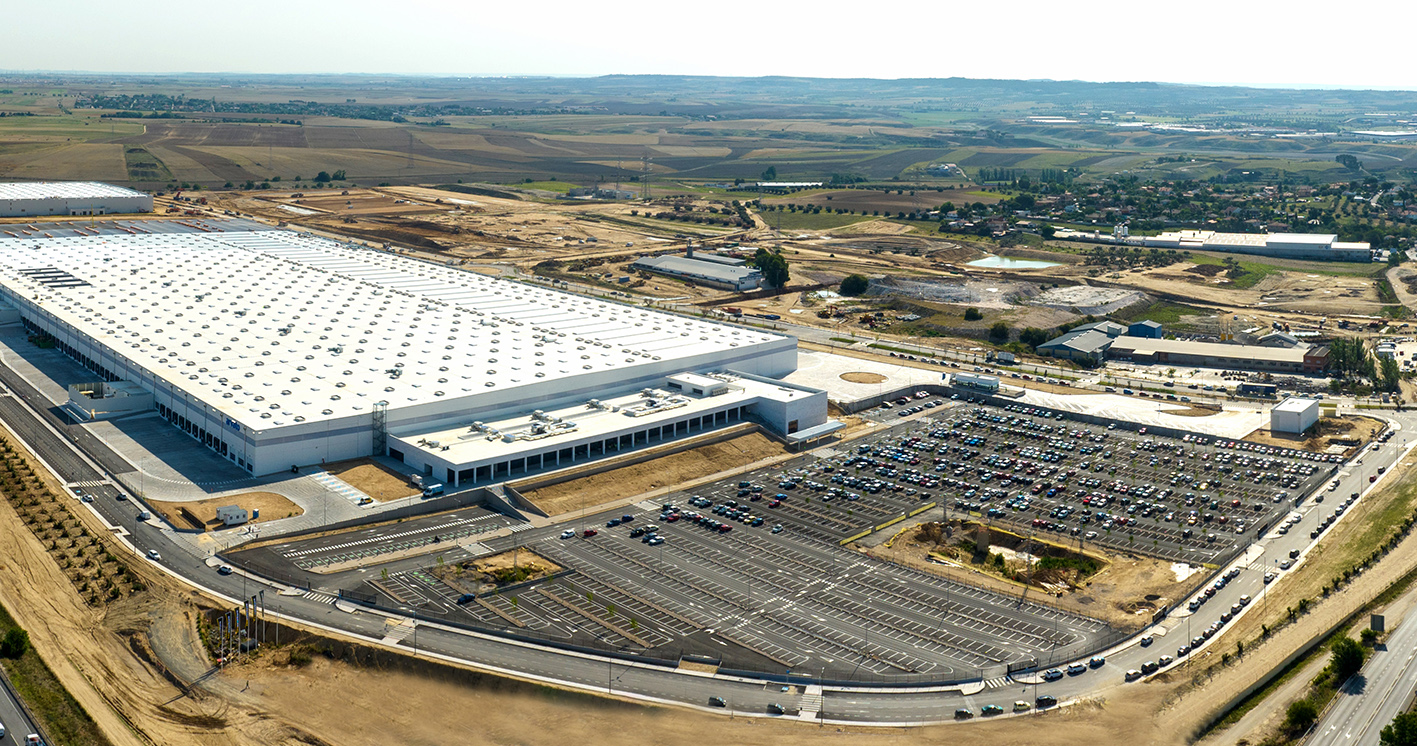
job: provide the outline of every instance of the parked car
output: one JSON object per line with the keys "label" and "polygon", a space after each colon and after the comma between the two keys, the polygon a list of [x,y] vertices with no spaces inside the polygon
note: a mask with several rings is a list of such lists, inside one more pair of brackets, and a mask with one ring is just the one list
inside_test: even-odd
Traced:
{"label": "parked car", "polygon": [[708,705],[715,707],[726,707],[726,701],[722,697],[712,696],[708,700]]}

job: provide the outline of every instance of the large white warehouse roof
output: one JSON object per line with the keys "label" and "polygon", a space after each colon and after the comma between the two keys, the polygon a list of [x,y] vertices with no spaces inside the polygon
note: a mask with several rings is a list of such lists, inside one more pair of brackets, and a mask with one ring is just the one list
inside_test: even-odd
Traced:
{"label": "large white warehouse roof", "polygon": [[389,410],[456,399],[529,386],[591,374],[623,373],[626,380],[657,361],[713,355],[729,363],[793,342],[784,337],[511,282],[287,231],[256,231],[0,238],[0,286],[236,421],[256,431],[371,412],[376,401],[387,401]]}
{"label": "large white warehouse roof", "polygon": [[126,188],[98,182],[10,182],[0,184],[0,200],[77,199],[89,199],[147,197],[144,193]]}

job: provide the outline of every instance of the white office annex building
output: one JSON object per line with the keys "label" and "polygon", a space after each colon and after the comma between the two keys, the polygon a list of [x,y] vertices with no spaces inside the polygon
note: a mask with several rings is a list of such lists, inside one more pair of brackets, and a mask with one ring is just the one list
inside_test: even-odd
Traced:
{"label": "white office annex building", "polygon": [[80,235],[0,237],[0,297],[32,332],[50,336],[58,347],[96,373],[99,383],[70,387],[69,411],[82,420],[120,415],[149,407],[254,475],[373,454],[389,454],[449,485],[488,481],[750,420],[782,433],[820,432],[826,424],[826,393],[775,381],[797,368],[795,338],[550,290],[292,232],[217,221],[174,233],[172,223],[140,222]]}

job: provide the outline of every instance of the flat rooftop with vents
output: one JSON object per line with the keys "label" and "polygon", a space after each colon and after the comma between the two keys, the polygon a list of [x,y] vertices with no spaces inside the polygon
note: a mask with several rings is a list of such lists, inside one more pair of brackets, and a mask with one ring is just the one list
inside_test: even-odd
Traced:
{"label": "flat rooftop with vents", "polygon": [[96,182],[0,182],[0,217],[79,216],[153,212],[153,199],[150,195],[127,188]]}
{"label": "flat rooftop with vents", "polygon": [[[158,413],[252,474],[266,474],[301,465],[388,452],[388,432],[431,431],[475,421],[504,419],[668,385],[673,375],[717,373],[776,379],[796,369],[795,338],[512,282],[286,230],[262,229],[243,221],[192,223],[189,230],[160,232],[133,220],[117,230],[32,232],[16,238],[0,233],[0,300],[14,307],[30,332],[51,336],[57,347],[95,372],[97,381],[128,381],[152,392]],[[820,412],[796,418],[803,429],[825,421],[825,397]],[[764,422],[785,432],[787,421]],[[710,379],[678,378],[681,385]]]}

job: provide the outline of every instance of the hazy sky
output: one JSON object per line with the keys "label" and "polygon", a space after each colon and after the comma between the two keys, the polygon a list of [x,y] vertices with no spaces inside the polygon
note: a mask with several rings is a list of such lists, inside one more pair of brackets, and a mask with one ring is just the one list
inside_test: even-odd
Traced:
{"label": "hazy sky", "polygon": [[1080,0],[821,2],[705,2],[442,0],[240,0],[233,2],[142,6],[105,0],[15,0],[5,5],[5,43],[0,48],[0,69],[144,72],[337,72],[490,75],[586,75],[644,73],[750,76],[1038,78],[1394,88],[1417,88],[1417,70],[1409,61],[1407,35],[1417,19],[1417,4],[1409,0],[1373,0],[1350,4],[1273,3],[1256,0]]}

